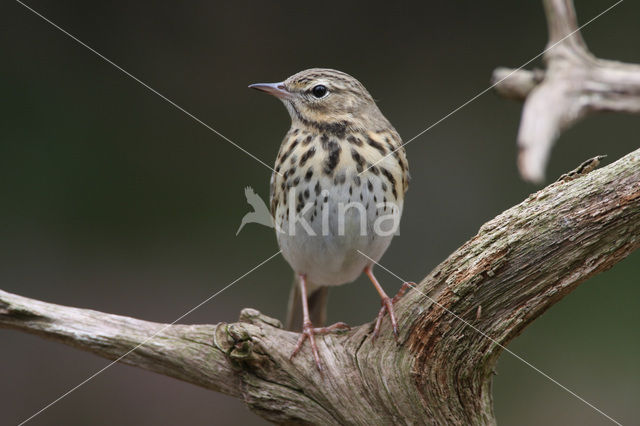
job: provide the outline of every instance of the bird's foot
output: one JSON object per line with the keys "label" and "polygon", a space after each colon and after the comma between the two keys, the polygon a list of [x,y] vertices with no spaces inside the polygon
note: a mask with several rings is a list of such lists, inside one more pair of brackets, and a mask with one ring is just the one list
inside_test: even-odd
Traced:
{"label": "bird's foot", "polygon": [[302,348],[306,340],[309,340],[317,368],[320,372],[324,371],[322,365],[315,340],[315,335],[319,335],[326,334],[338,331],[343,331],[351,329],[345,322],[339,322],[327,327],[314,328],[312,322],[308,321],[303,324],[302,333],[298,340],[296,347],[290,357],[290,361],[295,357]]}
{"label": "bird's foot", "polygon": [[402,298],[408,288],[414,287],[416,284],[413,282],[404,282],[401,288],[393,298],[387,297],[382,298],[381,302],[382,306],[378,314],[374,328],[373,335],[374,340],[378,337],[382,321],[388,311],[391,322],[395,338],[398,339],[398,327],[393,305]]}

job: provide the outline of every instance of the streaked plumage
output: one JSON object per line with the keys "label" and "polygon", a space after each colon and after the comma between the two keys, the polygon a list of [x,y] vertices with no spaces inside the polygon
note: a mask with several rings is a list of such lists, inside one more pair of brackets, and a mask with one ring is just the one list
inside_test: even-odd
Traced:
{"label": "streaked plumage", "polygon": [[[407,160],[400,136],[380,111],[370,94],[358,80],[342,72],[329,69],[310,69],[296,74],[281,83],[252,86],[280,97],[291,115],[292,124],[281,145],[271,178],[270,209],[276,226],[278,242],[284,256],[300,279],[301,286],[294,286],[292,302],[300,304],[299,289],[305,284],[311,301],[315,292],[326,291],[323,287],[344,284],[354,280],[373,263],[358,250],[378,262],[393,238],[373,228],[384,223],[381,218],[393,214],[401,215],[409,178]],[[309,336],[316,361],[320,366],[313,338],[313,330],[305,319],[302,341]],[[291,227],[290,213],[304,219],[309,226],[297,222]],[[378,288],[384,303],[383,311],[392,309],[382,289]],[[315,321],[322,320],[324,307],[317,310]],[[296,309],[294,305],[290,310],[289,323]],[[339,223],[339,217],[344,217],[344,224]],[[363,211],[358,210],[357,204],[362,206]],[[323,301],[327,297],[315,297]]]}

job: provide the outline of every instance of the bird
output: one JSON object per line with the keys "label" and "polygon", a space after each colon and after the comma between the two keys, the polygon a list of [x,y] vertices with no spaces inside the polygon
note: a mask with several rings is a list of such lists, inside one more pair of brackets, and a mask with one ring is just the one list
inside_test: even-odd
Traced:
{"label": "bird", "polygon": [[241,223],[236,233],[236,237],[243,227],[248,223],[256,223],[264,225],[264,226],[273,227],[273,221],[269,209],[260,196],[256,194],[252,187],[247,186],[245,189],[245,196],[248,204],[252,206],[254,211],[248,213],[242,218]]}
{"label": "bird", "polygon": [[308,339],[317,369],[323,370],[315,339],[316,335],[342,331],[349,328],[343,321],[324,328],[328,287],[351,283],[362,274],[367,275],[381,298],[381,305],[373,331],[373,338],[378,337],[383,318],[388,314],[394,335],[398,337],[398,326],[393,306],[406,288],[407,282],[394,299],[388,296],[374,275],[373,268],[383,255],[397,231],[410,178],[407,158],[400,135],[385,117],[364,85],[347,73],[327,68],[312,68],[297,73],[280,82],[252,84],[248,87],[276,96],[283,102],[291,118],[291,126],[280,145],[270,182],[270,210],[276,230],[276,237],[283,256],[294,271],[294,282],[290,294],[286,328],[302,332],[291,355],[291,361],[298,354]]}

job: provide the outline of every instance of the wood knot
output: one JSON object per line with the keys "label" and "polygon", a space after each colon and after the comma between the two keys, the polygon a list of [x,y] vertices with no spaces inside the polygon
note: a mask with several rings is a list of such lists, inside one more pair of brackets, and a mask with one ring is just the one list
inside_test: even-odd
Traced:
{"label": "wood knot", "polygon": [[216,326],[214,333],[214,345],[219,349],[227,354],[227,356],[233,360],[238,361],[245,360],[251,357],[253,352],[253,343],[249,332],[240,324],[233,324],[221,323]]}
{"label": "wood knot", "polygon": [[[214,346],[226,354],[227,356],[236,366],[244,369],[263,368],[269,359],[260,345],[259,340],[253,337],[260,334],[260,329],[253,324],[249,324],[245,322],[232,323],[234,324],[221,323],[216,326],[214,333]],[[255,313],[259,314],[259,311],[251,310]]]}

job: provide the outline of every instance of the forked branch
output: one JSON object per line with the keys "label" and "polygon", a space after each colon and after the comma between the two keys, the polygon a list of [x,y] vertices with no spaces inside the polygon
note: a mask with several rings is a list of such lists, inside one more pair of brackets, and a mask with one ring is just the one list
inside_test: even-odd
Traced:
{"label": "forked branch", "polygon": [[640,65],[596,58],[588,49],[580,33],[572,0],[543,0],[548,26],[549,39],[543,58],[546,65],[546,71],[538,70],[532,71],[497,68],[492,77],[497,92],[503,96],[525,101],[517,141],[519,148],[518,166],[523,179],[534,182],[542,182],[551,148],[561,133],[591,113],[608,111],[638,114],[640,110]]}
{"label": "forked branch", "polygon": [[0,327],[12,328],[50,338],[115,360],[126,354],[120,361],[243,399],[258,415],[278,423],[304,422],[323,424],[494,424],[491,387],[493,370],[503,347],[543,312],[590,277],[609,268],[640,246],[640,149],[610,165],[583,175],[574,173],[536,193],[482,226],[477,235],[458,249],[399,301],[396,309],[401,331],[399,344],[394,341],[388,322],[384,322],[381,337],[374,342],[371,337],[372,324],[365,324],[343,334],[318,337],[318,343],[326,368],[323,377],[319,374],[309,353],[304,351],[292,362],[288,359],[298,335],[281,329],[280,323],[252,309],[243,309],[238,323],[209,325],[165,325],[83,309],[54,305],[0,291]]}

